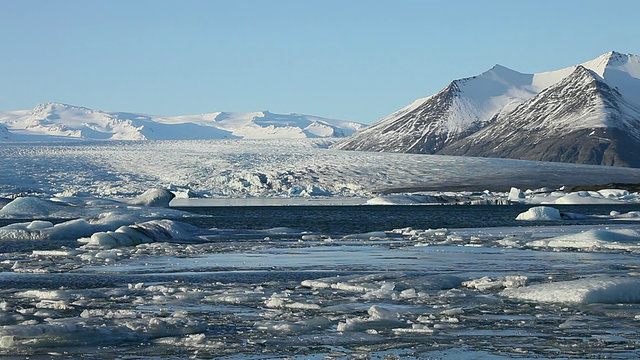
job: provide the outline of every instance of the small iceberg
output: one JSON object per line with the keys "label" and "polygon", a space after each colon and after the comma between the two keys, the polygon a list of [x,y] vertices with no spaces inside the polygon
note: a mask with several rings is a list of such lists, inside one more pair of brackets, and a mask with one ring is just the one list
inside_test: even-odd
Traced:
{"label": "small iceberg", "polygon": [[122,226],[114,231],[99,232],[95,233],[89,238],[81,238],[78,241],[90,246],[114,247],[123,246],[133,246],[145,243],[173,241],[176,240],[192,240],[197,237],[202,231],[202,229],[188,224],[170,220],[164,219],[162,220],[154,220],[132,225]]}
{"label": "small iceberg", "polygon": [[589,304],[592,303],[640,303],[640,279],[628,277],[596,277],[575,280],[532,285],[518,288],[510,288],[503,290],[500,294],[511,299],[545,303]]}

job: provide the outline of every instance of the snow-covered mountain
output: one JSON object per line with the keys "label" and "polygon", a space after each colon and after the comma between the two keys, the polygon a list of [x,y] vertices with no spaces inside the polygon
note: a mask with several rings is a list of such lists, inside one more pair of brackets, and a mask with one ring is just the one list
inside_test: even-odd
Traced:
{"label": "snow-covered mountain", "polygon": [[441,154],[561,161],[579,163],[640,167],[640,108],[624,98],[617,89],[609,85],[594,72],[579,65],[573,73],[558,83],[551,86],[510,112],[498,114],[489,126],[442,149]]}
{"label": "snow-covered mountain", "polygon": [[336,120],[301,114],[277,114],[266,111],[241,113],[218,112],[196,115],[174,116],[159,116],[121,112],[109,112],[58,103],[38,104],[34,109],[4,112],[0,112],[0,140],[11,141],[55,139],[134,140],[229,139],[237,138],[252,139],[345,137],[365,126],[355,122]]}
{"label": "snow-covered mountain", "polygon": [[610,52],[593,60],[574,66],[555,71],[533,74],[523,74],[498,65],[478,76],[454,81],[437,94],[421,99],[336,144],[336,148],[350,150],[381,151],[516,158],[533,160],[556,161],[640,167],[640,120],[640,56]]}

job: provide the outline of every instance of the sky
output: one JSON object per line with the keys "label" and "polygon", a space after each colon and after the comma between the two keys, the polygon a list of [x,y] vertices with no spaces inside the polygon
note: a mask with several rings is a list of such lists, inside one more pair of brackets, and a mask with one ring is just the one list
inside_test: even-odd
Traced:
{"label": "sky", "polygon": [[479,74],[498,64],[525,73],[555,70],[587,61],[612,50],[640,55],[640,29],[637,18],[640,13],[640,0],[621,0],[610,3],[587,0],[488,1],[366,0],[0,0],[0,110],[31,109],[39,103],[59,102],[108,111],[122,111],[160,115],[179,115],[226,111],[246,112],[267,110],[278,113],[301,113],[370,124],[420,98],[436,93],[453,80]]}

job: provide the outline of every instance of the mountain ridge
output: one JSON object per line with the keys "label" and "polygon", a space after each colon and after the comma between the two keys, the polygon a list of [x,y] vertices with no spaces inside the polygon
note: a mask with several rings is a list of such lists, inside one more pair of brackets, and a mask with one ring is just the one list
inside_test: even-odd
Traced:
{"label": "mountain ridge", "polygon": [[[399,112],[390,115],[334,145],[334,148],[348,150],[381,151],[512,158],[531,160],[573,162],[591,164],[640,167],[639,153],[640,145],[640,57],[611,51],[587,62],[553,71],[526,75],[498,64],[479,75],[452,81],[447,87],[434,95],[419,99]],[[399,142],[394,139],[406,139],[407,131],[378,131],[382,129],[403,130],[408,119],[419,125],[412,128],[411,142]],[[452,98],[444,102],[438,98],[447,91]],[[456,121],[464,126],[463,131],[450,124]],[[432,140],[436,135],[447,140],[436,143]],[[459,107],[462,103],[471,105],[466,109]],[[449,92],[454,84],[457,91]],[[438,111],[431,111],[438,105]]]}

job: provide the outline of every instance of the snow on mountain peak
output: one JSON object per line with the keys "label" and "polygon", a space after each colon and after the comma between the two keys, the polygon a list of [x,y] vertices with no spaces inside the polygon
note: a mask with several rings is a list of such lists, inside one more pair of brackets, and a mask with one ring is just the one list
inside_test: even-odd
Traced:
{"label": "snow on mountain peak", "polygon": [[33,136],[40,137],[45,136],[54,138],[116,140],[169,140],[202,139],[247,138],[255,139],[268,138],[345,137],[365,126],[355,122],[336,120],[301,114],[278,114],[267,111],[241,113],[219,112],[196,115],[172,116],[159,116],[121,112],[109,112],[55,102],[37,104],[34,109],[0,113],[0,126],[4,125],[14,140],[34,140]]}
{"label": "snow on mountain peak", "polygon": [[482,74],[494,74],[498,77],[502,79],[506,80],[512,77],[518,77],[523,75],[525,75],[521,73],[504,66],[499,64],[495,64],[493,67],[484,73]]}
{"label": "snow on mountain peak", "polygon": [[601,77],[605,78],[606,71],[612,68],[616,68],[627,63],[630,57],[634,56],[627,54],[622,54],[614,51],[610,51],[594,59],[581,64],[580,65],[592,70]]}
{"label": "snow on mountain peak", "polygon": [[[362,131],[336,144],[338,149],[419,153],[438,153],[473,156],[492,156],[558,161],[569,161],[640,166],[640,162],[628,160],[634,156],[618,155],[623,147],[630,154],[640,154],[635,148],[639,148],[640,130],[640,57],[611,51],[587,62],[553,71],[531,74],[520,73],[498,64],[478,75],[455,80],[438,93],[421,99],[373,124]],[[582,141],[583,146],[571,153],[562,149],[572,147],[571,141]],[[588,137],[592,130],[595,135],[587,141],[577,140],[586,133]],[[543,150],[553,149],[552,153]]]}

